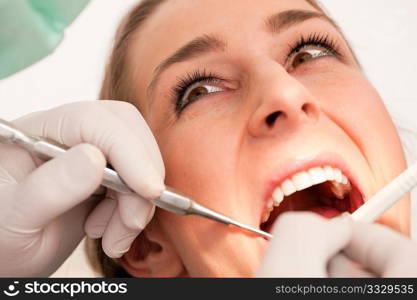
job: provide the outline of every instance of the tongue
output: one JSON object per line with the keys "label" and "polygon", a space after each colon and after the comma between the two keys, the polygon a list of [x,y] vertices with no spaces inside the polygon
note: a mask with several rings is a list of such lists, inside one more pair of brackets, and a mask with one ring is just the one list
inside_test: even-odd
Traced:
{"label": "tongue", "polygon": [[328,192],[330,196],[328,201],[322,200],[327,198],[322,196],[326,196],[326,192],[329,188],[330,185],[326,185],[322,184],[322,185],[311,188],[295,193],[288,197],[287,206],[282,208],[284,210],[301,210],[310,211],[318,214],[326,218],[332,218],[341,214],[344,209],[339,205],[335,205],[340,203],[344,203],[345,201],[336,199],[330,200],[330,198],[333,194],[330,192]]}
{"label": "tongue", "polygon": [[313,188],[309,188],[295,193],[291,195],[286,197],[279,207],[275,208],[272,212],[269,218],[265,227],[272,226],[272,224],[276,219],[278,215],[284,212],[289,211],[310,211],[318,214],[326,218],[332,218],[341,214],[345,210],[342,204],[347,202],[343,200],[333,199],[324,200],[327,198],[323,195],[327,190],[327,186],[321,187],[321,190],[314,186]]}
{"label": "tongue", "polygon": [[322,216],[329,219],[337,216],[341,214],[342,213],[338,210],[332,207],[328,206],[317,206],[309,209],[309,210]]}

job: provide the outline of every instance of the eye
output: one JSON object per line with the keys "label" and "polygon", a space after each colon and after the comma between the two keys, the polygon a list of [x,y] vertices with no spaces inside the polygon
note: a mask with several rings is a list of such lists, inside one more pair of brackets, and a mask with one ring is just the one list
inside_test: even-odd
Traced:
{"label": "eye", "polygon": [[222,82],[222,80],[217,76],[204,70],[199,70],[188,74],[184,77],[179,79],[179,81],[176,86],[172,89],[172,95],[176,113],[180,115],[183,110],[189,105],[194,102],[211,94],[223,91],[223,88],[219,87]]}
{"label": "eye", "polygon": [[340,60],[343,57],[339,51],[338,43],[336,39],[326,34],[314,33],[307,36],[308,37],[301,36],[299,40],[294,45],[290,46],[290,50],[285,62],[285,65],[288,71],[290,72],[294,70],[301,65],[310,61],[323,57],[334,57]]}
{"label": "eye", "polygon": [[181,102],[182,102],[183,105],[187,105],[198,100],[200,98],[208,95],[214,93],[223,91],[222,90],[222,89],[216,86],[210,85],[204,85],[201,83],[196,83],[188,88]]}
{"label": "eye", "polygon": [[300,50],[293,54],[289,61],[289,71],[292,71],[302,64],[321,57],[332,56],[334,55],[327,50],[323,49],[324,50],[318,49],[302,49],[304,50]]}

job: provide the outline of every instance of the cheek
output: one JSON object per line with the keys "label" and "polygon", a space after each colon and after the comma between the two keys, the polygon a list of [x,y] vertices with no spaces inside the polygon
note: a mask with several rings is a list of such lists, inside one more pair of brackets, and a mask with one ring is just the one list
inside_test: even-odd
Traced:
{"label": "cheek", "polygon": [[[166,184],[179,190],[185,194],[214,209],[219,208],[224,211],[225,202],[221,200],[232,192],[231,188],[233,185],[237,155],[238,136],[234,130],[233,125],[224,120],[220,121],[210,120],[201,117],[191,120],[187,120],[171,129],[166,134],[162,134],[158,139],[165,164],[166,170]],[[221,197],[219,191],[223,191]]]}
{"label": "cheek", "polygon": [[382,100],[377,92],[363,74],[355,70],[345,70],[342,73],[325,75],[317,85],[307,82],[323,111],[339,126],[344,130],[361,150],[374,172],[377,183],[384,184],[390,179],[400,172],[405,166],[404,153],[396,129],[388,112]]}
{"label": "cheek", "polygon": [[[405,155],[395,126],[380,96],[364,76],[355,72],[347,72],[339,76],[331,76],[319,85],[309,85],[311,90],[324,111],[334,122],[344,130],[358,147],[365,158],[373,174],[374,192],[378,191],[406,168]],[[403,233],[408,233],[409,199],[405,198],[386,213],[379,221]]]}

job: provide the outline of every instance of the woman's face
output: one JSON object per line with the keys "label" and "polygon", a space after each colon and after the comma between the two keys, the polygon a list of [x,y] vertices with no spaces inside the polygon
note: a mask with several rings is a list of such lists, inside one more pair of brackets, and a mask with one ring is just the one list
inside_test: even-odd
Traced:
{"label": "woman's face", "polygon": [[[302,176],[291,178],[298,172],[316,167],[330,166],[340,169],[353,187],[337,205],[317,200],[318,190],[308,189],[285,199],[273,214],[292,209],[313,210],[329,217],[337,214],[338,210],[354,210],[405,168],[404,156],[393,124],[378,94],[362,73],[341,33],[328,19],[304,0],[204,0],[196,1],[170,0],[160,6],[140,30],[130,52],[130,61],[137,103],[158,141],[166,167],[166,183],[206,206],[259,229],[275,188],[280,186],[285,193],[291,192],[291,183],[300,189],[307,185]],[[174,215],[164,211],[158,211],[155,222],[182,262],[185,274],[192,276],[252,276],[259,264],[268,241],[199,217]],[[408,197],[390,210],[380,221],[408,234]],[[344,200],[353,207],[342,209]]]}

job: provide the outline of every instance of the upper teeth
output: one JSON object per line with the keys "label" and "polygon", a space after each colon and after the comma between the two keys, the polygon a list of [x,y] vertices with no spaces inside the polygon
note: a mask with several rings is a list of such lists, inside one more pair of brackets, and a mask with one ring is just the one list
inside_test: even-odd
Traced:
{"label": "upper teeth", "polygon": [[330,181],[334,181],[334,183],[339,183],[346,184],[349,182],[347,178],[340,169],[329,166],[325,166],[321,167],[315,167],[295,174],[290,178],[283,181],[280,186],[276,187],[272,194],[272,198],[269,199],[267,205],[267,211],[263,214],[262,222],[265,222],[269,217],[270,212],[272,211],[274,206],[279,206],[282,201],[284,200],[284,196],[288,196],[298,191],[300,191],[329,180]]}

